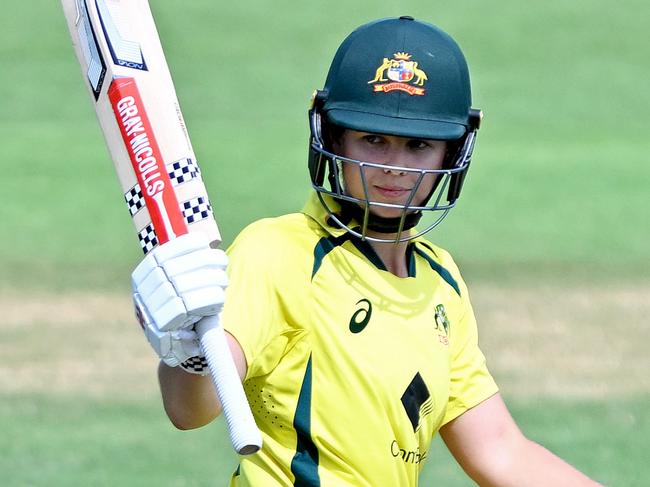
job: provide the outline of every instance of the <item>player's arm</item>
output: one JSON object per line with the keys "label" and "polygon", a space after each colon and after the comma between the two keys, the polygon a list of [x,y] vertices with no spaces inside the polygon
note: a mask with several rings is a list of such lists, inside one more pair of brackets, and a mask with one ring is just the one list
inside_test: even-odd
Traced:
{"label": "player's arm", "polygon": [[[197,428],[205,425],[221,414],[221,406],[215,393],[212,380],[207,376],[189,373],[180,366],[171,367],[161,361],[158,370],[158,376],[162,398],[165,410],[171,422],[179,429],[185,430]],[[247,368],[245,357],[240,345],[227,331],[226,336],[231,353],[241,380],[245,377]]]}
{"label": "player's arm", "polygon": [[475,407],[467,411],[441,428],[440,433],[448,448],[460,465],[471,478],[481,486],[495,486],[504,487],[525,485],[530,487],[541,486],[567,487],[600,486],[567,463],[540,445],[526,438],[515,423],[500,395],[496,394]]}

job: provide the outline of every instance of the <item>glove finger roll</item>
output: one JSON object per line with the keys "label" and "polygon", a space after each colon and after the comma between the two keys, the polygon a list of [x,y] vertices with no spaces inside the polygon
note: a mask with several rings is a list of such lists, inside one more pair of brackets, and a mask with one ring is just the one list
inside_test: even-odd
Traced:
{"label": "glove finger roll", "polygon": [[209,268],[198,271],[182,274],[170,278],[171,281],[178,295],[182,296],[185,293],[197,289],[218,286],[224,288],[229,284],[227,274],[223,269]]}
{"label": "glove finger roll", "polygon": [[193,315],[200,317],[217,314],[221,309],[223,305],[225,294],[224,290],[219,286],[214,286],[209,288],[203,288],[184,293],[183,297],[187,313]]}
{"label": "glove finger roll", "polygon": [[160,331],[169,331],[184,327],[194,322],[195,320],[188,322],[187,310],[186,309],[182,299],[176,296],[160,307],[154,310],[149,309],[153,322],[159,326]]}
{"label": "glove finger roll", "polygon": [[223,252],[215,249],[206,248],[194,252],[190,254],[180,256],[170,259],[162,264],[167,276],[171,277],[190,272],[194,270],[209,267],[225,268],[227,264],[227,258]]}
{"label": "glove finger roll", "polygon": [[162,268],[156,267],[142,280],[139,282],[134,282],[134,288],[141,296],[144,301],[148,303],[157,292],[161,292],[159,289],[161,285],[168,283],[169,281]]}
{"label": "glove finger roll", "polygon": [[162,265],[168,261],[183,255],[190,254],[202,249],[207,248],[209,244],[207,237],[201,233],[198,232],[194,233],[189,233],[176,238],[163,245],[159,246],[154,253],[158,265]]}
{"label": "glove finger roll", "polygon": [[135,287],[139,285],[153,270],[157,268],[157,263],[154,256],[151,252],[141,261],[135,269],[132,274],[132,282]]}

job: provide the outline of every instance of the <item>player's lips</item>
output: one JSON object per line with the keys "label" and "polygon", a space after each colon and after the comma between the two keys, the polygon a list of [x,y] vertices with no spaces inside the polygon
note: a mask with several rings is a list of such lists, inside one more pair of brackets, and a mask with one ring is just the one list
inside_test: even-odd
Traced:
{"label": "player's lips", "polygon": [[383,196],[392,198],[399,197],[410,194],[411,190],[410,188],[406,188],[395,186],[381,186],[375,185],[374,187],[377,192]]}

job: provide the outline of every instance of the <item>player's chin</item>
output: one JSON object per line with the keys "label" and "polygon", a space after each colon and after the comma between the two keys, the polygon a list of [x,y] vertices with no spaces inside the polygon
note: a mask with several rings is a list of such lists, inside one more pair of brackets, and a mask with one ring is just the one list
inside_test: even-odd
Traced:
{"label": "player's chin", "polygon": [[371,206],[371,213],[378,217],[390,219],[391,218],[399,218],[403,215],[404,209],[402,208],[398,208],[379,206]]}
{"label": "player's chin", "polygon": [[401,218],[405,210],[409,212],[413,211],[405,208],[405,205],[409,205],[409,207],[415,206],[424,198],[413,198],[417,201],[408,203],[408,195],[400,198],[379,198],[372,201],[376,204],[371,205],[371,212],[375,215],[385,218]]}

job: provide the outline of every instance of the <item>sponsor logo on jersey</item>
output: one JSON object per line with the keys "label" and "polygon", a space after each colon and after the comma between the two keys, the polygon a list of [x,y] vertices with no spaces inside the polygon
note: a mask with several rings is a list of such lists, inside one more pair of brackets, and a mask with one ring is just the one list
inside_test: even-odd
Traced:
{"label": "sponsor logo on jersey", "polygon": [[355,312],[352,316],[349,323],[349,328],[350,332],[355,333],[359,333],[365,329],[369,322],[372,314],[372,305],[369,300],[364,298],[360,300],[355,304],[361,307],[355,311]]}
{"label": "sponsor logo on jersey", "polygon": [[428,451],[421,452],[418,446],[415,450],[408,450],[401,447],[397,441],[398,440],[393,440],[390,445],[390,451],[391,455],[395,458],[401,458],[403,462],[413,464],[418,464],[422,462],[426,459]]}
{"label": "sponsor logo on jersey", "polygon": [[418,67],[418,62],[411,59],[412,55],[405,52],[396,52],[392,59],[384,57],[382,62],[376,70],[374,78],[367,83],[373,85],[374,92],[381,92],[385,93],[397,90],[413,95],[423,96],[426,90],[423,87],[428,78],[426,73]]}
{"label": "sponsor logo on jersey", "polygon": [[435,309],[435,329],[440,332],[444,332],[444,334],[440,333],[438,335],[439,341],[444,345],[449,345],[448,336],[450,324],[443,304],[438,304]]}

